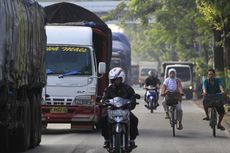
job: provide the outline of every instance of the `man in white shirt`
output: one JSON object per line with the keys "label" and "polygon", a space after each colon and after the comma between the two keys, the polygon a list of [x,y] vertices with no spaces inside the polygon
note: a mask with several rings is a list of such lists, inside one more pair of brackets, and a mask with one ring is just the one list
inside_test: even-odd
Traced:
{"label": "man in white shirt", "polygon": [[[181,81],[176,76],[176,70],[172,68],[168,71],[168,75],[169,77],[164,80],[163,85],[161,91],[161,95],[164,96],[165,96],[168,91],[171,92],[178,92],[182,95],[184,94],[183,91]],[[181,102],[181,97],[180,100],[178,104],[176,106],[177,119],[178,123],[177,128],[178,130],[182,130],[183,128],[182,122],[183,112]],[[168,119],[169,118],[168,107],[166,104],[165,99],[164,97],[164,102],[163,100],[162,104],[166,113],[166,117],[164,118]]]}

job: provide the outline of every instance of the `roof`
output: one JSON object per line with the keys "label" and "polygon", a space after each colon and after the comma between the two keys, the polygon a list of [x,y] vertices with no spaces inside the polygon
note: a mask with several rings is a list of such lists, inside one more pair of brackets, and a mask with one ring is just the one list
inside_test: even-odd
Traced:
{"label": "roof", "polygon": [[101,26],[107,26],[96,14],[80,6],[73,4],[74,3],[60,2],[62,3],[57,3],[45,7],[45,12],[47,16],[47,22],[50,23],[59,23],[76,22],[94,22],[96,25]]}
{"label": "roof", "polygon": [[[87,9],[91,11],[96,13],[97,12],[108,12],[116,8],[116,6],[120,3],[122,2],[120,1],[85,1],[77,2],[73,0],[71,1],[67,1],[70,3],[74,3],[72,4],[78,5]],[[55,0],[48,0],[45,2],[44,2],[40,0],[40,1],[38,0],[39,4],[44,7],[60,2],[61,1]]]}

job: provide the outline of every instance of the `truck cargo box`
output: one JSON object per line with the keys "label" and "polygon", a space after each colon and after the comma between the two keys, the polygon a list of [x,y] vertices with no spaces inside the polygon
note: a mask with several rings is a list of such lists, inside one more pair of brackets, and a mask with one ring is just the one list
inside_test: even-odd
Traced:
{"label": "truck cargo box", "polygon": [[0,31],[1,35],[0,40],[0,80],[3,84],[9,81],[13,86],[17,88],[21,86],[26,85],[31,86],[29,87],[45,84],[45,77],[43,61],[43,57],[45,53],[45,47],[46,40],[44,28],[45,24],[44,11],[41,11],[42,8],[36,3],[30,4],[26,2],[24,6],[22,2],[17,1],[1,0],[0,11],[1,20],[0,25]]}

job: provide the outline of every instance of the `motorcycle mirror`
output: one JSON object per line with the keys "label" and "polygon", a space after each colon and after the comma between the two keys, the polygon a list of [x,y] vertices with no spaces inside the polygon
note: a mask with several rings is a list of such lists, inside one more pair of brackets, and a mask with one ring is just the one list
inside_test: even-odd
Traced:
{"label": "motorcycle mirror", "polygon": [[135,94],[135,98],[138,99],[142,98],[141,97],[139,94]]}

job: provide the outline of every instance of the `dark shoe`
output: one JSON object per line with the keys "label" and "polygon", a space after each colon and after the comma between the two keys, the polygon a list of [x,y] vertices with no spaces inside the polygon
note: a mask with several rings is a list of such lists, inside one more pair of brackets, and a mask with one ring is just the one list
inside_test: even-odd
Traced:
{"label": "dark shoe", "polygon": [[178,130],[182,130],[183,128],[183,126],[181,122],[178,122],[177,130],[178,128]]}
{"label": "dark shoe", "polygon": [[166,114],[165,119],[170,119],[169,114],[167,111]]}
{"label": "dark shoe", "polygon": [[206,117],[202,119],[208,121],[209,119],[209,117]]}
{"label": "dark shoe", "polygon": [[223,131],[226,129],[221,125],[218,125],[217,128]]}
{"label": "dark shoe", "polygon": [[103,147],[104,148],[109,148],[109,140],[105,140]]}
{"label": "dark shoe", "polygon": [[130,140],[130,147],[133,149],[137,147],[137,145],[136,145],[134,140]]}

